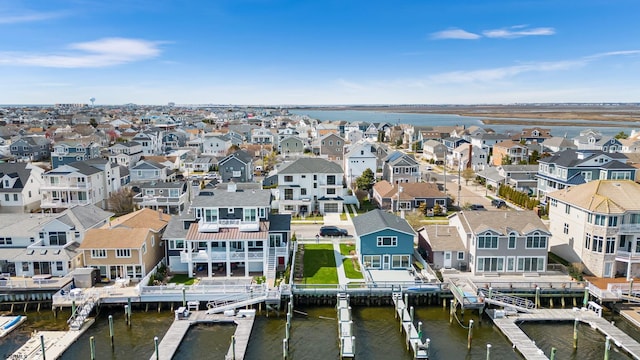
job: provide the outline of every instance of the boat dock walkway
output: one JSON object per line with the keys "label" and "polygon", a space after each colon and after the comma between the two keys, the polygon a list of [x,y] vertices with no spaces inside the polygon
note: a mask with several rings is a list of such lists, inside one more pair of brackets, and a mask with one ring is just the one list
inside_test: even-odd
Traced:
{"label": "boat dock walkway", "polygon": [[402,293],[394,293],[393,298],[394,306],[396,311],[396,315],[400,320],[401,328],[400,326],[400,331],[405,333],[406,336],[407,348],[412,351],[414,359],[429,359],[429,339],[425,342],[422,341],[422,333],[421,322],[419,325],[417,330],[413,322],[413,314],[408,311],[405,300],[402,299]]}
{"label": "boat dock walkway", "polygon": [[[189,328],[193,325],[198,323],[217,322],[235,323],[237,327],[234,334],[235,344],[232,343],[225,358],[239,360],[244,359],[255,318],[255,310],[240,310],[236,316],[228,316],[221,314],[207,314],[206,311],[197,311],[189,312],[186,317],[177,317],[162,339],[158,347],[159,360],[168,360],[172,359]],[[149,360],[156,360],[155,350]],[[235,357],[233,353],[235,350]]]}
{"label": "boat dock walkway", "polygon": [[338,327],[340,346],[340,358],[351,358],[355,357],[355,337],[353,334],[353,321],[351,315],[351,308],[349,305],[349,296],[346,294],[338,294],[337,304],[338,322]]}
{"label": "boat dock walkway", "polygon": [[[8,360],[31,360],[52,359],[59,359],[65,351],[86,331],[95,320],[92,318],[87,320],[80,330],[58,331],[38,331],[22,346],[9,357]],[[45,355],[42,354],[42,344],[40,338],[41,334],[44,338],[44,343]]]}
{"label": "boat dock walkway", "polygon": [[614,344],[628,353],[635,359],[640,359],[640,344],[628,335],[604,319],[599,316],[598,312],[585,308],[575,308],[571,309],[536,309],[532,310],[528,313],[520,313],[514,316],[495,317],[495,311],[491,312],[494,323],[524,357],[529,360],[549,359],[520,328],[515,322],[528,321],[572,321],[576,320],[588,324],[606,336],[610,337]]}

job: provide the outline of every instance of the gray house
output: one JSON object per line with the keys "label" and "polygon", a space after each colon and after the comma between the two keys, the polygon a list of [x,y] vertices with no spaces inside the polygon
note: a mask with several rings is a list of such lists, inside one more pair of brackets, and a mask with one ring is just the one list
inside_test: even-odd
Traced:
{"label": "gray house", "polygon": [[432,225],[421,227],[418,231],[418,251],[435,270],[445,268],[445,269],[454,268],[463,271],[467,271],[468,254],[464,243],[455,227],[451,226]]}
{"label": "gray house", "polygon": [[19,159],[23,159],[33,161],[41,161],[50,158],[51,150],[51,142],[48,138],[41,136],[25,136],[12,143],[10,149],[11,155]]}
{"label": "gray house", "polygon": [[249,182],[253,181],[253,159],[245,150],[239,150],[227,156],[218,162],[218,170],[223,182],[228,182],[232,180],[235,182]]}
{"label": "gray house", "polygon": [[279,151],[282,155],[299,155],[303,154],[304,150],[304,145],[305,145],[304,141],[300,138],[295,136],[289,136],[284,138],[280,141],[278,145]]}
{"label": "gray house", "polygon": [[319,139],[319,155],[326,158],[330,160],[342,160],[344,151],[344,147],[345,143],[344,139],[337,135],[332,133],[329,133]]}

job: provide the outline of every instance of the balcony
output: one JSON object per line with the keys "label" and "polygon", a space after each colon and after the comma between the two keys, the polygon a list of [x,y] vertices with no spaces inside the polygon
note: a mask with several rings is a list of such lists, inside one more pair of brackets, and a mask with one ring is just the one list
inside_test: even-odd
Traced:
{"label": "balcony", "polygon": [[66,181],[61,181],[61,182],[53,184],[49,182],[45,182],[45,184],[40,188],[43,190],[52,190],[75,189],[88,189],[92,187],[91,182],[86,182]]}
{"label": "balcony", "polygon": [[640,233],[640,224],[621,224],[623,225],[619,225],[619,230],[620,232],[629,233]]}
{"label": "balcony", "polygon": [[205,250],[200,250],[197,252],[181,252],[181,263],[194,262],[224,262],[228,260],[230,261],[241,261],[250,260],[262,261],[264,257],[264,251],[249,251],[245,260],[245,251],[243,250],[229,252],[229,257],[227,260],[227,255],[226,251],[213,251],[209,253]]}
{"label": "balcony", "polygon": [[71,207],[75,205],[85,205],[93,203],[91,199],[83,200],[68,200],[70,201],[59,199],[43,199],[41,202],[41,208],[67,208]]}
{"label": "balcony", "polygon": [[175,204],[175,205],[186,202],[187,194],[184,194],[178,197],[174,197],[160,196],[148,195],[138,194],[133,197],[133,202],[141,205],[142,206],[150,206],[165,205],[163,206],[170,205]]}
{"label": "balcony", "polygon": [[618,250],[616,254],[616,261],[636,263],[640,263],[640,252],[633,251],[629,252],[629,251]]}
{"label": "balcony", "polygon": [[243,221],[239,219],[219,219],[215,222],[205,222],[204,219],[200,219],[198,223],[198,228],[199,232],[218,232],[220,228],[237,228],[241,231],[259,231],[259,221]]}

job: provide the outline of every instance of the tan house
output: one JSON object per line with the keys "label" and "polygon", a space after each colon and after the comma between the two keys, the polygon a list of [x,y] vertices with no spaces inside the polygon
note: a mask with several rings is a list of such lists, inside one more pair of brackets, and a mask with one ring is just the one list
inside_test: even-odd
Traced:
{"label": "tan house", "polygon": [[524,161],[528,161],[529,158],[528,149],[526,146],[522,145],[518,142],[511,140],[506,140],[493,145],[493,149],[492,164],[495,166],[509,164],[517,164]]}
{"label": "tan house", "polygon": [[85,266],[99,268],[101,276],[112,280],[128,278],[134,280],[138,280],[144,277],[156,266],[163,256],[163,251],[161,247],[161,236],[171,216],[149,209],[140,210],[113,220],[101,228],[88,230],[82,243],[79,248],[83,254]]}

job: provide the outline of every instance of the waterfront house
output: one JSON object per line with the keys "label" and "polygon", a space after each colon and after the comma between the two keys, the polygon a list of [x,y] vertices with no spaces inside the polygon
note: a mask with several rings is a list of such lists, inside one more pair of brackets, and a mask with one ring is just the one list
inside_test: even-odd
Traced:
{"label": "waterfront house", "polygon": [[422,226],[418,231],[418,251],[427,261],[432,268],[436,270],[441,269],[457,269],[461,271],[467,271],[467,260],[468,256],[466,247],[457,230],[454,226],[438,225]]}
{"label": "waterfront house", "polygon": [[625,155],[621,153],[607,153],[597,150],[578,151],[576,150],[566,150],[547,157],[539,159],[538,182],[537,191],[541,202],[546,203],[546,195],[550,192],[581,184],[598,179],[602,180],[609,179],[615,180],[628,179],[635,179],[636,173],[636,168],[626,163],[627,159]]}
{"label": "waterfront house", "polygon": [[311,158],[303,157],[289,163],[282,164],[277,173],[278,179],[277,189],[279,214],[309,214],[316,211],[321,214],[330,213],[343,213],[343,202],[345,193],[344,174],[341,166],[333,162],[320,158]]}
{"label": "waterfront house", "polygon": [[142,209],[114,219],[98,229],[91,229],[86,232],[79,249],[83,254],[85,266],[100,269],[101,276],[111,280],[126,279],[138,280],[142,278],[159,263],[163,256],[163,251],[161,247],[161,240],[162,234],[172,216],[148,209]]}
{"label": "waterfront house", "polygon": [[532,127],[534,128],[526,128],[522,129],[521,133],[517,136],[517,140],[526,143],[541,143],[548,139],[552,137],[551,134],[551,130],[548,128]]}
{"label": "waterfront house", "polygon": [[223,182],[227,182],[231,181],[238,182],[249,182],[253,181],[254,172],[253,161],[253,157],[244,150],[240,150],[228,155],[218,162],[218,170]]}
{"label": "waterfront house", "polygon": [[188,213],[172,218],[163,238],[166,243],[166,257],[171,271],[209,277],[216,276],[266,276],[268,281],[274,281],[276,270],[284,268],[289,263],[290,224],[291,220],[290,215],[271,214],[272,191],[241,186],[246,184],[227,183],[227,189],[204,189],[194,200]]}
{"label": "waterfront house", "polygon": [[424,205],[428,209],[433,211],[434,206],[438,205],[445,214],[449,203],[449,197],[438,189],[437,184],[424,182],[414,183],[393,184],[381,179],[372,188],[373,200],[381,209],[396,211],[411,211],[420,209]]}
{"label": "waterfront house", "polygon": [[356,235],[356,251],[363,269],[398,270],[406,270],[412,267],[414,251],[414,244],[416,233],[406,220],[384,210],[376,209],[352,218]]}
{"label": "waterfront house", "polygon": [[493,211],[462,211],[449,216],[449,225],[455,227],[468,252],[468,268],[474,275],[515,274],[537,274],[546,272],[547,256],[549,241],[551,234],[537,215],[531,211],[502,211],[497,213]]}
{"label": "waterfront house", "polygon": [[39,208],[42,197],[40,189],[43,184],[42,174],[45,173],[43,169],[31,163],[0,163],[0,213],[15,213],[28,212]]}
{"label": "waterfront house", "polygon": [[367,141],[363,141],[351,145],[346,150],[344,156],[343,165],[347,187],[353,189],[355,186],[354,181],[361,176],[366,169],[370,169],[375,177],[377,157],[376,158],[375,149],[371,142]]}
{"label": "waterfront house", "polygon": [[627,279],[640,276],[640,201],[640,185],[630,180],[596,180],[590,182],[561,190],[548,194],[550,229],[553,235],[551,239],[551,251],[568,261],[583,266],[585,272],[600,277],[610,278],[621,275],[626,275]]}
{"label": "waterfront house", "polygon": [[416,182],[420,181],[420,173],[419,164],[413,156],[404,153],[400,151],[394,151],[385,158],[383,162],[382,175],[382,179],[392,183],[401,183]]}
{"label": "waterfront house", "polygon": [[51,150],[51,140],[43,136],[24,136],[10,143],[10,152],[12,156],[19,160],[38,161],[46,160],[50,158]]}
{"label": "waterfront house", "polygon": [[179,214],[187,209],[191,196],[190,192],[191,188],[188,181],[165,182],[153,181],[146,182],[136,183],[132,187],[136,193],[133,197],[133,203],[138,209],[145,208],[162,211],[167,214]]}

